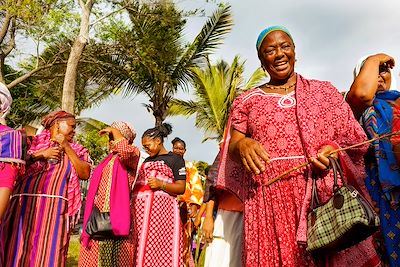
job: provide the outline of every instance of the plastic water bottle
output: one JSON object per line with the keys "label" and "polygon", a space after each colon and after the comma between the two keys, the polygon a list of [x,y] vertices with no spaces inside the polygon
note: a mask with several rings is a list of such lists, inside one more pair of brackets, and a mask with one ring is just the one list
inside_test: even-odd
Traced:
{"label": "plastic water bottle", "polygon": [[55,164],[59,163],[58,162],[58,160],[56,159],[48,159],[48,163],[52,165]]}
{"label": "plastic water bottle", "polygon": [[[55,159],[51,158],[47,160],[48,164],[52,164],[50,165],[56,164],[58,163],[58,159]],[[52,142],[51,146],[53,147],[57,147],[58,145],[58,143],[54,142]]]}

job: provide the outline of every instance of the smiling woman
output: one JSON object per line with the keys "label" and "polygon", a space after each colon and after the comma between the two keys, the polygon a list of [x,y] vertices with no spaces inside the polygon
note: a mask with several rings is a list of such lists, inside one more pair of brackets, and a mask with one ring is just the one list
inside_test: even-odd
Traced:
{"label": "smiling woman", "polygon": [[132,198],[133,205],[134,245],[135,249],[133,262],[135,266],[140,267],[145,266],[176,267],[183,266],[182,249],[182,226],[179,214],[179,208],[176,196],[183,193],[185,189],[186,172],[184,158],[166,150],[164,146],[164,138],[168,136],[172,131],[172,126],[165,123],[159,126],[149,129],[144,132],[142,136],[142,144],[149,157],[145,159],[139,171]]}
{"label": "smiling woman", "polygon": [[[352,115],[350,107],[344,102],[341,94],[328,82],[307,79],[295,73],[296,54],[294,42],[288,30],[281,26],[273,26],[266,29],[260,33],[256,46],[259,59],[263,68],[271,77],[269,82],[242,94],[234,102],[230,118],[231,132],[225,140],[218,175],[226,180],[227,189],[237,194],[244,204],[244,266],[313,266],[317,265],[338,266],[377,266],[380,261],[370,239],[365,241],[349,249],[316,258],[306,251],[307,212],[310,206],[312,177],[318,177],[318,195],[323,202],[332,194],[333,182],[332,173],[329,169],[329,156],[339,158],[345,170],[353,170],[346,173],[346,182],[360,188],[365,188],[361,175],[364,165],[362,157],[368,146],[359,147],[346,152],[332,153],[336,149],[364,141],[366,137],[362,129]],[[311,161],[312,168],[302,168],[270,186],[266,186],[267,182],[295,166],[302,165],[306,161]],[[230,162],[229,154],[248,171],[236,179],[241,168]]]}

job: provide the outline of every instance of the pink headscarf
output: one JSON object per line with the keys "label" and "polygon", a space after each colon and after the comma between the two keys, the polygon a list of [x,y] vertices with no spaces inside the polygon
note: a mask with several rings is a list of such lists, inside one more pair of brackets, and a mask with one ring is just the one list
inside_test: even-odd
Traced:
{"label": "pink headscarf", "polygon": [[136,133],[133,127],[129,123],[121,121],[116,121],[118,122],[113,122],[110,127],[114,128],[119,130],[123,136],[127,139],[129,144],[133,144],[132,143],[136,136]]}

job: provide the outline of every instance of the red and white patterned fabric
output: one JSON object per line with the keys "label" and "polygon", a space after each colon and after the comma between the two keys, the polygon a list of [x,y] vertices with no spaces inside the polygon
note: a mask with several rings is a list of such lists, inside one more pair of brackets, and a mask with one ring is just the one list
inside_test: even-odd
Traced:
{"label": "red and white patterned fabric", "polygon": [[[235,100],[231,116],[232,127],[261,143],[270,154],[271,162],[264,173],[256,176],[244,172],[240,164],[233,163],[228,154],[229,132],[226,138],[218,173],[217,188],[227,189],[244,201],[244,228],[245,234],[243,259],[245,266],[313,266],[317,264],[305,250],[307,213],[309,208],[311,196],[311,180],[305,168],[295,171],[280,181],[268,187],[261,186],[267,181],[304,162],[306,157],[314,156],[321,147],[328,143],[339,147],[345,147],[365,140],[366,136],[354,117],[351,110],[338,91],[330,83],[305,79],[298,74],[295,93],[284,96],[276,94],[267,94],[258,87],[241,95]],[[379,259],[369,239],[356,246],[322,260],[324,266],[377,266]],[[363,155],[368,147],[364,146],[340,154],[341,163],[349,165],[344,170],[351,170],[358,175],[349,176],[348,183],[355,184],[360,188],[365,189],[363,178]],[[318,181],[319,196],[322,201],[331,196],[333,179],[330,173]]]}
{"label": "red and white patterned fabric", "polygon": [[149,267],[157,266],[158,267],[178,267],[183,266],[182,251],[182,227],[179,212],[179,207],[176,198],[160,190],[153,191],[147,184],[148,177],[155,177],[168,183],[174,183],[174,177],[171,168],[161,161],[150,161],[142,164],[136,184],[133,197],[133,215],[135,251],[135,266],[140,267],[144,266]]}

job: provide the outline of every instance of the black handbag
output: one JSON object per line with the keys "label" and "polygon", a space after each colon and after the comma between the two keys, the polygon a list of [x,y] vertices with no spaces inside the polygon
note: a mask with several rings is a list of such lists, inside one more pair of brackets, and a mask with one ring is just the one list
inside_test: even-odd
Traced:
{"label": "black handbag", "polygon": [[115,239],[115,237],[113,233],[112,228],[110,217],[110,212],[100,212],[100,211],[96,205],[94,205],[89,219],[86,226],[86,231],[92,239],[96,240]]}

